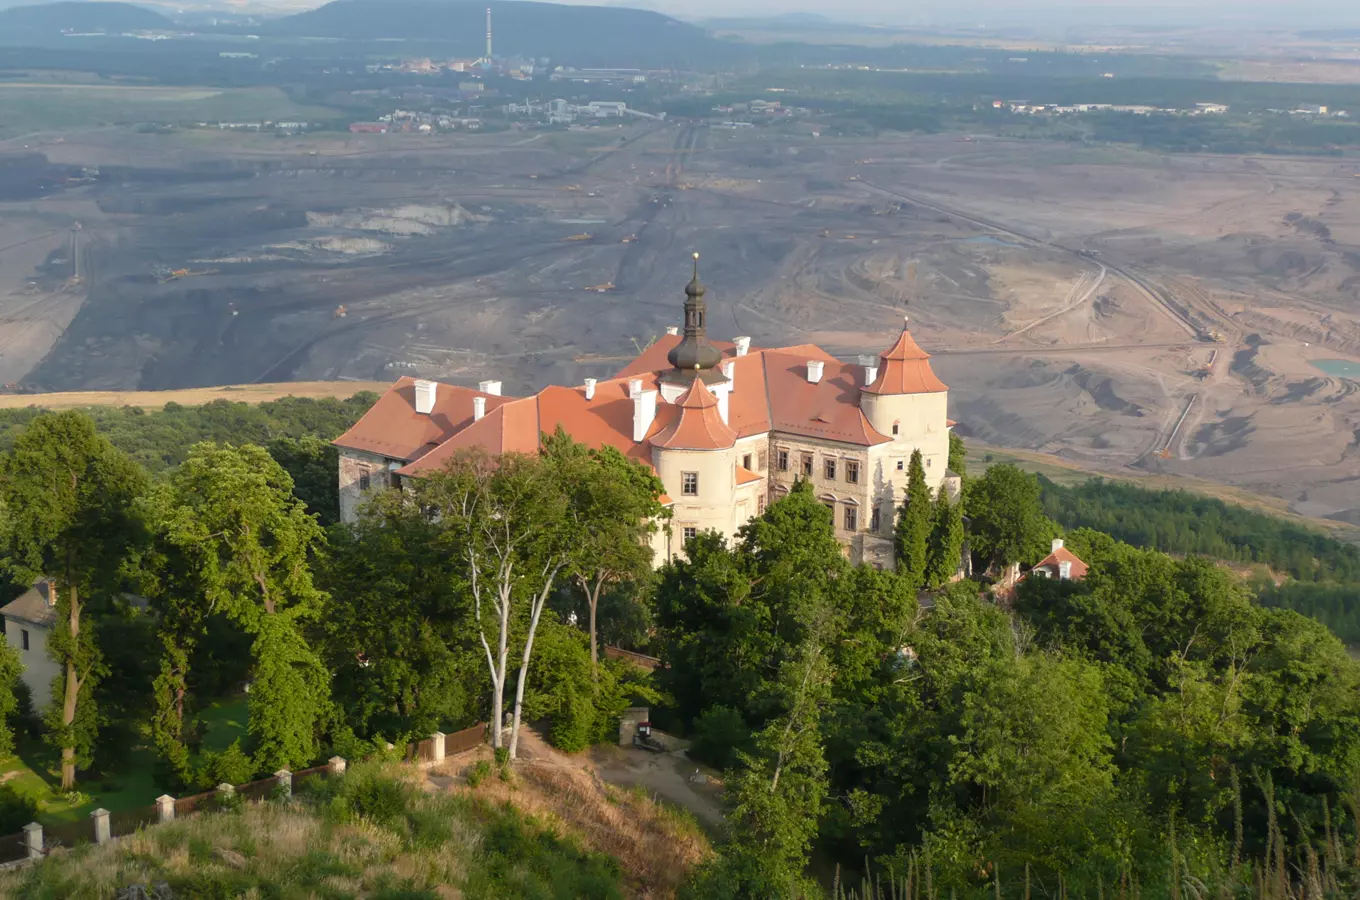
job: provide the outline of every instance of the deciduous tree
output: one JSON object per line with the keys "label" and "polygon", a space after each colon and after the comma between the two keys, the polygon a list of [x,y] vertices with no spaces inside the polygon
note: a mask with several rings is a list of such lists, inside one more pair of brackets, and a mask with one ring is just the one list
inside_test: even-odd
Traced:
{"label": "deciduous tree", "polygon": [[92,630],[83,620],[87,593],[112,589],[120,569],[145,534],[133,502],[145,490],[146,478],[140,468],[96,433],[93,423],[81,413],[72,411],[38,416],[19,437],[5,462],[0,495],[4,509],[2,541],[13,572],[26,584],[41,576],[51,578],[56,595],[56,624],[48,640],[49,653],[62,669],[54,682],[53,705],[47,717],[50,741],[62,751],[62,786],[68,790],[75,784],[76,766],[90,761],[98,719],[92,700],[94,685],[103,669]]}
{"label": "deciduous tree", "polygon": [[1057,533],[1056,526],[1044,516],[1040,496],[1040,488],[1036,478],[1009,464],[992,465],[983,476],[968,480],[965,496],[965,508],[970,519],[970,541],[973,552],[984,562],[983,568],[1020,562],[1035,563],[1047,552],[1050,538]]}

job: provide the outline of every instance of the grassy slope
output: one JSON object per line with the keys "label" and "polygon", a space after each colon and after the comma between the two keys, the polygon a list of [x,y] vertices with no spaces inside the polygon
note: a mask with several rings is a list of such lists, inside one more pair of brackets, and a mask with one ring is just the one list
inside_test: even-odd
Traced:
{"label": "grassy slope", "polygon": [[[101,848],[83,847],[22,873],[0,873],[0,896],[55,897],[111,897],[130,884],[166,884],[179,896],[211,897],[244,896],[352,898],[375,897],[409,900],[587,897],[669,897],[689,866],[709,850],[689,825],[642,797],[619,793],[577,776],[570,791],[542,787],[533,766],[522,766],[508,783],[493,777],[476,790],[428,777],[412,766],[360,764],[342,779],[324,779],[300,790],[295,804],[265,803],[233,811],[204,814],[155,827]],[[617,829],[616,846],[635,839],[656,856],[651,867],[634,868],[637,855],[617,859],[599,849],[598,828],[588,827],[591,816],[604,817]],[[687,856],[675,848],[697,848]]]}

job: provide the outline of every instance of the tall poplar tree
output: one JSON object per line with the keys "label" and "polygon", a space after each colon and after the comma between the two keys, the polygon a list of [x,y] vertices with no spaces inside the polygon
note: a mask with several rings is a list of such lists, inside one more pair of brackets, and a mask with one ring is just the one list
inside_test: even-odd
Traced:
{"label": "tall poplar tree", "polygon": [[61,750],[63,790],[74,787],[76,767],[90,763],[98,723],[92,692],[102,670],[100,653],[84,615],[88,594],[113,587],[114,578],[144,533],[133,503],[146,487],[145,473],[97,432],[92,421],[84,413],[70,411],[38,416],[17,439],[4,464],[0,495],[5,510],[0,540],[15,577],[30,583],[38,577],[48,577],[56,594],[56,622],[47,644],[49,653],[61,670],[53,682],[53,703],[47,715],[48,739]]}
{"label": "tall poplar tree", "polygon": [[896,529],[896,553],[899,570],[913,578],[919,584],[923,582],[926,572],[928,542],[932,528],[933,511],[921,453],[918,449],[913,451],[909,466],[907,492],[899,511]]}

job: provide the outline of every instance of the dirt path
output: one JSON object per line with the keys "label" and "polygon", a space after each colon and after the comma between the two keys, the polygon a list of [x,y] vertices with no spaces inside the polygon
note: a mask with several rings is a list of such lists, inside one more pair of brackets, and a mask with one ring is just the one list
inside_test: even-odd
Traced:
{"label": "dirt path", "polygon": [[680,751],[664,754],[652,753],[641,749],[603,746],[590,751],[600,777],[606,782],[627,788],[641,786],[652,794],[691,812],[708,828],[720,826],[724,819],[721,803],[721,786],[710,773],[705,773],[701,784],[688,780],[697,771],[702,771]]}

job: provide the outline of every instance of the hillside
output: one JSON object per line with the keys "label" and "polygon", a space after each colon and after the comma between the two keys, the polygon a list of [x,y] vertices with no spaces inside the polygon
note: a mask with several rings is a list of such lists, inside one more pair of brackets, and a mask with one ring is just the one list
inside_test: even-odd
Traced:
{"label": "hillside", "polygon": [[494,0],[488,4],[466,0],[337,0],[319,8],[275,21],[267,31],[275,36],[318,37],[353,40],[398,39],[450,42],[450,53],[479,57],[485,50],[486,8],[492,9],[496,54],[552,57],[583,65],[601,65],[658,67],[699,54],[709,54],[721,45],[702,29],[651,11],[629,8],[574,6],[538,2]]}
{"label": "hillside", "polygon": [[83,2],[71,1],[12,7],[0,12],[0,31],[20,30],[37,33],[48,33],[66,30],[77,32],[114,32],[171,29],[175,25],[170,19],[158,13],[132,4],[117,2]]}

